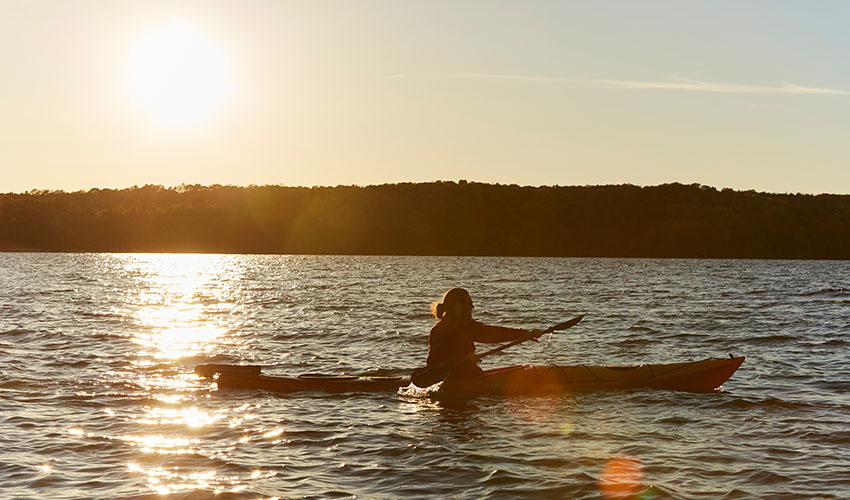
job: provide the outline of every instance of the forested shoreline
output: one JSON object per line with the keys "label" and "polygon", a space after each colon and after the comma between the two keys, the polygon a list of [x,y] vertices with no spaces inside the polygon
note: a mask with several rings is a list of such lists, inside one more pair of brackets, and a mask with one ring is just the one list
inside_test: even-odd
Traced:
{"label": "forested shoreline", "polygon": [[79,192],[45,191],[0,195],[0,251],[269,253],[292,254],[466,255],[632,257],[850,259],[850,195],[771,194],[674,183],[649,187],[626,185],[570,187],[536,187],[443,181],[358,187],[210,186],[191,185],[172,188],[151,185],[118,190],[100,189]]}

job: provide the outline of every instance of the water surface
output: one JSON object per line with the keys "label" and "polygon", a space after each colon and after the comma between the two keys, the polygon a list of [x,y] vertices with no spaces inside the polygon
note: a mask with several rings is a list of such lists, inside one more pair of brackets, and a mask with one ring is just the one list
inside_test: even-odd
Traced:
{"label": "water surface", "polygon": [[[850,392],[850,261],[769,261],[195,255],[0,254],[0,495],[4,498],[258,498],[613,498],[624,475],[638,482],[629,498],[849,498]],[[262,363],[269,373],[405,374],[425,361],[430,306],[449,286],[466,285],[476,302],[476,318],[492,323],[541,329],[587,311],[588,317],[573,329],[510,349],[481,363],[486,368],[524,363],[601,364],[679,361],[746,354],[746,362],[719,393],[695,394],[660,391],[594,391],[543,397],[480,398],[450,402],[399,394],[272,394],[255,391],[223,390],[191,373],[196,363]]]}

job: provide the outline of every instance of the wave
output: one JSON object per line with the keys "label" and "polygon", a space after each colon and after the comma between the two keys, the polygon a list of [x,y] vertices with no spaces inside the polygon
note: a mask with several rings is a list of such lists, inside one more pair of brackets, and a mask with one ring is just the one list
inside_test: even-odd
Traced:
{"label": "wave", "polygon": [[[47,384],[41,383],[31,379],[16,379],[3,382],[0,382],[0,389],[7,389],[21,391],[21,392],[38,390],[48,388]],[[28,396],[32,395],[28,392]]]}
{"label": "wave", "polygon": [[775,335],[756,336],[739,339],[744,342],[761,343],[788,342],[792,342],[800,340],[795,336],[777,334]]}
{"label": "wave", "polygon": [[825,295],[835,297],[841,296],[850,295],[850,289],[832,287],[830,288],[824,288],[816,290],[812,290],[805,292],[800,293],[800,296],[804,297],[808,297]]}
{"label": "wave", "polygon": [[635,325],[628,328],[629,331],[646,333],[647,334],[654,334],[658,333],[658,330],[654,329],[654,328],[636,325]]}
{"label": "wave", "polygon": [[805,412],[836,411],[846,411],[850,410],[850,405],[829,401],[828,400],[820,401],[787,400],[774,397],[756,398],[738,398],[729,400],[718,405],[722,408],[731,409],[741,409],[745,410],[756,409],[784,410]]}
{"label": "wave", "polygon": [[27,329],[13,329],[0,332],[0,336],[6,336],[15,337],[37,333],[33,330]]}
{"label": "wave", "polygon": [[637,337],[639,338],[628,338],[621,341],[616,345],[624,347],[637,346],[642,346],[646,345],[655,344],[655,341],[651,339]]}
{"label": "wave", "polygon": [[665,339],[676,339],[691,340],[704,339],[708,342],[717,338],[714,336],[702,333],[675,333],[673,334],[669,334],[664,336]]}
{"label": "wave", "polygon": [[111,312],[103,312],[82,310],[78,310],[74,312],[77,315],[85,318],[104,319],[127,320],[131,320],[132,317],[123,314]]}
{"label": "wave", "polygon": [[67,289],[44,290],[36,292],[40,295],[66,294],[67,293],[75,293],[79,290],[70,288],[65,288]]}
{"label": "wave", "polygon": [[57,359],[46,363],[46,366],[53,368],[84,368],[90,366],[91,362],[83,360],[73,361],[69,361],[61,359]]}

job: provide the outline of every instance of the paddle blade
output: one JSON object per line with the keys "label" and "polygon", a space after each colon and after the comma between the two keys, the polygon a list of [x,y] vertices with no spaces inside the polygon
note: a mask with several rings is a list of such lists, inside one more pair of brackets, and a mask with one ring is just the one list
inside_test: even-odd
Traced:
{"label": "paddle blade", "polygon": [[545,331],[547,332],[564,330],[576,325],[584,318],[585,314],[576,317],[572,319],[549,328]]}
{"label": "paddle blade", "polygon": [[422,388],[426,388],[442,381],[450,374],[454,366],[445,364],[441,364],[417,369],[411,374],[411,382],[416,386]]}

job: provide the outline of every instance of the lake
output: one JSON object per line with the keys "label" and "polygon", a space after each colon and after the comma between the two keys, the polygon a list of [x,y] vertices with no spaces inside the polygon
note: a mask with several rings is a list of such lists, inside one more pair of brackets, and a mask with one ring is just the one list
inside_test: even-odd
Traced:
{"label": "lake", "polygon": [[[236,498],[496,498],[722,498],[809,499],[850,498],[850,261],[806,261],[240,255],[4,253],[0,255],[0,487],[2,498]],[[267,374],[332,373],[402,375],[424,364],[432,318],[428,306],[452,286],[466,286],[476,303],[475,318],[488,323],[542,329],[586,312],[581,324],[482,360],[483,369],[520,364],[626,364],[676,362],[744,354],[748,359],[719,392],[702,394],[647,390],[582,392],[538,397],[479,397],[449,402],[408,394],[279,394],[222,388],[193,374],[194,365],[213,362],[262,364]],[[610,489],[612,475],[625,470],[640,487],[628,494]]]}

